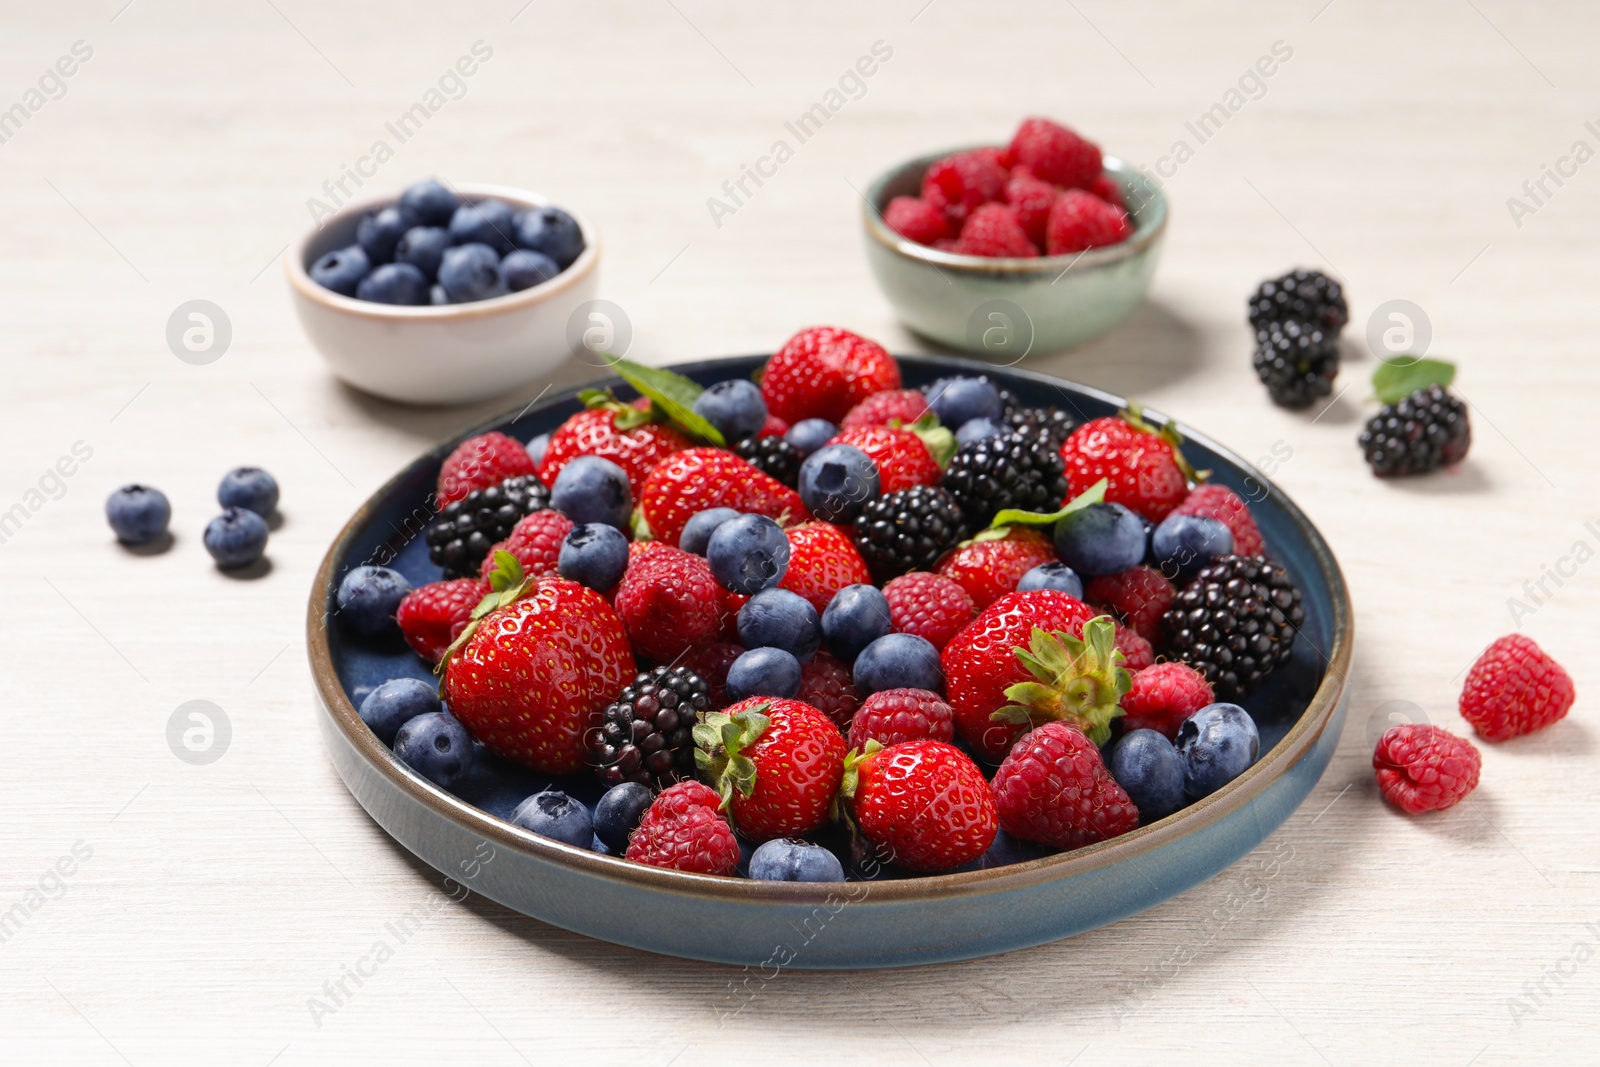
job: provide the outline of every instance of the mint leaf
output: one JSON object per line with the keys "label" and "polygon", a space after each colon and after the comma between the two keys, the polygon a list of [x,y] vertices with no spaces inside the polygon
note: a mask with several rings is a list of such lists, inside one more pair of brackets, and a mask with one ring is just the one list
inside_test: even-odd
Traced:
{"label": "mint leaf", "polygon": [[1070,501],[1054,513],[1036,513],[1013,509],[1004,509],[997,513],[991,525],[992,528],[1014,525],[1037,526],[1050,526],[1067,515],[1093,504],[1102,502],[1108,483],[1107,479],[1103,478]]}
{"label": "mint leaf", "polygon": [[1446,388],[1453,382],[1455,367],[1451,362],[1404,355],[1384,360],[1374,372],[1372,380],[1377,401],[1386,405],[1393,404],[1417,391],[1436,384]]}
{"label": "mint leaf", "polygon": [[660,408],[669,420],[690,434],[719,446],[725,445],[725,439],[717,429],[693,410],[693,405],[704,389],[691,379],[667,370],[647,366],[624,359],[616,359],[611,368],[630,385]]}

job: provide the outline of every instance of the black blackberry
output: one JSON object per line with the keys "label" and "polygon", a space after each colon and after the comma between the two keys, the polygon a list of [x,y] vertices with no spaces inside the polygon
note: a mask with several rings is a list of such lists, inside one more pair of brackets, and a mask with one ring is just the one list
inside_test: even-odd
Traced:
{"label": "black blackberry", "polygon": [[940,484],[956,498],[970,531],[985,528],[999,509],[1013,508],[1031,511],[1054,511],[1060,507],[1068,491],[1063,458],[1047,437],[1017,431],[981,439],[959,449],[951,461]]}
{"label": "black blackberry", "polygon": [[1162,620],[1168,637],[1167,654],[1204,673],[1219,700],[1232,701],[1255,690],[1276,669],[1289,660],[1294,639],[1305,618],[1300,594],[1283,568],[1261,556],[1222,556],[1203,569],[1179,592]]}
{"label": "black blackberry", "polygon": [[1076,420],[1064,410],[1054,405],[1038,407],[1027,407],[1013,406],[1006,413],[1004,421],[1012,430],[1030,435],[1041,434],[1058,451],[1077,424]]}
{"label": "black blackberry", "polygon": [[1258,327],[1272,321],[1297,320],[1310,323],[1336,336],[1348,320],[1348,309],[1340,284],[1320,272],[1298,269],[1279,277],[1262,282],[1250,299],[1248,314],[1251,325]]}
{"label": "black blackberry", "polygon": [[1416,391],[1394,404],[1385,406],[1368,421],[1358,440],[1366,461],[1379,477],[1402,476],[1429,472],[1441,466],[1456,463],[1466,455],[1472,440],[1466,404],[1436,384]]}
{"label": "black blackberry", "polygon": [[911,570],[930,569],[943,552],[961,540],[965,534],[965,522],[962,510],[954,496],[943,487],[915,486],[884,495],[864,505],[854,525],[853,540],[877,581],[882,582]]}
{"label": "black blackberry", "polygon": [[804,458],[800,451],[781,436],[772,435],[764,437],[747,438],[734,445],[734,452],[756,467],[790,488],[798,486],[799,470]]}
{"label": "black blackberry", "polygon": [[522,517],[549,507],[550,491],[534,474],[511,477],[492,487],[471,492],[464,498],[446,507],[426,533],[430,559],[443,568],[446,579],[477,575],[483,560],[492,546],[505,538]]}
{"label": "black blackberry", "polygon": [[1254,367],[1259,379],[1265,384],[1274,403],[1287,408],[1303,408],[1331,393],[1332,383],[1338,371],[1339,357],[1335,335],[1321,328],[1299,320],[1266,321],[1257,327]]}
{"label": "black blackberry", "polygon": [[709,709],[710,687],[700,675],[685,666],[661,666],[639,674],[602,713],[602,724],[590,730],[587,741],[599,780],[608,787],[629,781],[661,787],[695,776],[694,744],[691,733],[701,714]]}

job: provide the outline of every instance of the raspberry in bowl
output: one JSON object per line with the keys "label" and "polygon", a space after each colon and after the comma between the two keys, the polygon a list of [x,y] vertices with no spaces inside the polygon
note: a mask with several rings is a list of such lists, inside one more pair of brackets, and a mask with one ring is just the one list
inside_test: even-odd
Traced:
{"label": "raspberry in bowl", "polygon": [[921,156],[884,172],[870,187],[862,213],[868,260],[880,288],[908,327],[939,343],[1010,365],[1029,354],[1066,350],[1107,332],[1144,299],[1154,272],[1168,216],[1164,196],[1150,179],[1073,131],[1048,119],[1028,118],[1007,144],[969,147]]}

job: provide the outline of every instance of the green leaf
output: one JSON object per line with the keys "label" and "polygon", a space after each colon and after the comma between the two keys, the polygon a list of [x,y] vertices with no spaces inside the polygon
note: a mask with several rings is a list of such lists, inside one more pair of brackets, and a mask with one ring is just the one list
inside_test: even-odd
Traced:
{"label": "green leaf", "polygon": [[647,366],[625,359],[617,359],[612,365],[612,369],[639,392],[661,408],[669,419],[692,435],[719,446],[725,445],[725,440],[718,430],[693,410],[693,405],[704,389],[691,379],[667,370]]}
{"label": "green leaf", "polygon": [[991,525],[992,529],[1010,525],[1050,526],[1065,516],[1092,504],[1102,502],[1109,480],[1102,478],[1054,513],[1036,513],[1013,509],[1003,509],[996,514]]}
{"label": "green leaf", "polygon": [[1455,365],[1447,361],[1427,359],[1415,356],[1403,355],[1384,360],[1374,372],[1372,379],[1376,400],[1385,405],[1393,404],[1417,391],[1436,384],[1447,388],[1454,379]]}
{"label": "green leaf", "polygon": [[707,753],[716,748],[720,742],[720,736],[716,727],[704,722],[696,724],[692,729],[691,734],[697,749]]}
{"label": "green leaf", "polygon": [[755,763],[748,756],[734,756],[728,763],[728,775],[735,787],[742,793],[748,796],[753,792],[757,777],[757,769]]}

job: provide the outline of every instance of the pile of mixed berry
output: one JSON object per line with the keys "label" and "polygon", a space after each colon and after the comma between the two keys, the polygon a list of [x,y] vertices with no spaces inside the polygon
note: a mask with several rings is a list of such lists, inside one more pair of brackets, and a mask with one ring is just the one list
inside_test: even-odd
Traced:
{"label": "pile of mixed berry", "polygon": [[1117,244],[1134,232],[1119,185],[1103,170],[1101,148],[1065,127],[1041,117],[1024,120],[1007,146],[978,148],[944,157],[927,168],[918,197],[896,196],[883,208],[885,225],[910,241],[955,253],[983,257],[1026,258],[1075,254],[1094,248]]}
{"label": "pile of mixed berry", "polygon": [[431,178],[406,188],[395,204],[365,215],[358,224],[356,244],[325,253],[308,268],[315,283],[342,295],[366,301],[398,305],[442,305],[473,302],[524,290],[548,281],[570,267],[586,247],[580,226],[568,213],[552,205],[518,211],[500,199],[465,200],[438,181]]}
{"label": "pile of mixed berry", "polygon": [[[393,569],[355,567],[336,591],[342,625],[375,639],[397,627],[441,680],[391,679],[364,696],[359,714],[405,765],[448,790],[490,759],[554,777],[511,811],[512,822],[537,833],[646,864],[704,873],[802,881],[871,876],[875,864],[932,873],[1006,861],[996,856],[1082,848],[1159,819],[1225,786],[1257,759],[1261,737],[1239,701],[1287,662],[1304,616],[1300,592],[1270,554],[1244,500],[1190,468],[1171,425],[1153,425],[1136,409],[1078,424],[1067,410],[1027,406],[983,377],[948,377],[921,389],[903,388],[898,363],[874,341],[826,326],[794,335],[756,376],[702,386],[670,372],[619,360],[615,368],[641,398],[584,392],[585,409],[528,445],[498,432],[467,439],[442,464],[427,548],[443,579],[414,589]],[[580,796],[603,789],[593,812]]]}

